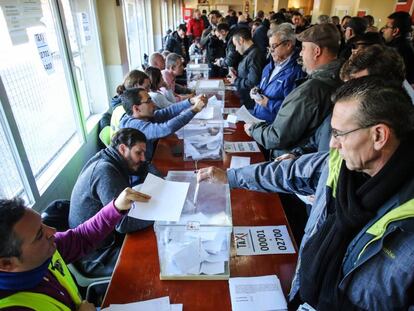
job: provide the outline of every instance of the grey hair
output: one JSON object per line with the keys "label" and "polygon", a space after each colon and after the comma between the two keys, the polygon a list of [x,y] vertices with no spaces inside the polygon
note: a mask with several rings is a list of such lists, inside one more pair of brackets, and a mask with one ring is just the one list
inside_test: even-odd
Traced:
{"label": "grey hair", "polygon": [[328,15],[319,15],[317,19],[318,20],[318,24],[324,24],[333,22],[331,20],[331,19]]}
{"label": "grey hair", "polygon": [[166,58],[166,68],[169,69],[177,64],[178,62],[182,60],[182,57],[179,55],[175,53],[170,53]]}
{"label": "grey hair", "polygon": [[269,39],[270,38],[274,36],[278,36],[281,41],[290,41],[294,45],[296,41],[296,36],[292,26],[290,23],[283,23],[274,28],[269,30],[267,34]]}

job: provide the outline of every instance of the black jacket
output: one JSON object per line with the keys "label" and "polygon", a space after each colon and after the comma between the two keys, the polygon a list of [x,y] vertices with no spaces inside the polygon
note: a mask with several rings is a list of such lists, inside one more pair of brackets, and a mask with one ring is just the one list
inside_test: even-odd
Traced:
{"label": "black jacket", "polygon": [[266,56],[267,50],[268,45],[269,47],[269,40],[267,34],[269,27],[267,27],[265,23],[262,23],[255,31],[253,35],[253,40],[255,44],[260,50],[263,54],[265,56]]}
{"label": "black jacket", "polygon": [[232,67],[236,69],[238,68],[238,64],[239,64],[242,58],[240,54],[236,51],[235,45],[233,43],[232,39],[234,31],[231,30],[226,36],[225,49],[224,66],[228,67]]}
{"label": "black jacket", "polygon": [[186,61],[187,63],[189,60],[189,48],[190,44],[188,36],[183,39],[179,36],[177,31],[174,31],[170,37],[169,35],[169,37],[166,44],[166,49],[171,52],[182,56]]}
{"label": "black jacket", "polygon": [[403,59],[404,61],[406,73],[406,77],[407,81],[411,84],[414,84],[414,48],[412,43],[409,39],[409,38],[402,37],[398,37],[393,40],[389,43],[387,45],[396,49]]}
{"label": "black jacket", "polygon": [[237,77],[234,83],[238,91],[239,91],[241,104],[245,105],[249,109],[253,109],[255,102],[251,99],[249,94],[251,89],[259,83],[261,78],[261,74],[265,64],[265,57],[259,49],[254,43],[250,48],[246,50],[241,61],[238,66],[237,73]]}

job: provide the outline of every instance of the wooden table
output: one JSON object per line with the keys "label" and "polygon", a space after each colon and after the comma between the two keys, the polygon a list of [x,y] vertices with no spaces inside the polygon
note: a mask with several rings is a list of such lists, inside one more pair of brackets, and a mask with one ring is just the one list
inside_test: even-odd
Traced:
{"label": "wooden table", "polygon": [[[231,310],[230,296],[227,281],[160,281],[159,276],[160,271],[155,233],[151,227],[143,231],[132,234],[128,234],[125,240],[106,295],[103,304],[104,308],[112,303],[125,303],[156,298],[169,295],[171,303],[183,303],[185,311],[196,311],[207,310],[224,311]],[[237,189],[231,191],[231,201],[233,221],[233,226],[287,225],[292,241],[293,237],[291,232],[281,204],[277,194],[269,194]],[[279,277],[286,297],[289,290],[297,260],[297,254],[246,256],[236,256],[235,249],[231,249],[230,272],[232,277],[241,276],[257,276],[275,274]],[[181,156],[174,156],[171,151],[172,146],[183,143],[175,137],[171,136],[159,141],[153,161],[157,168],[166,175],[169,170],[194,170],[195,166],[193,161],[184,162]],[[244,133],[242,124],[238,123],[236,132],[230,135],[225,135],[223,140],[232,141],[248,141],[252,140]],[[223,168],[229,168],[231,155],[226,154],[223,161],[198,161],[198,168],[214,165]],[[261,153],[242,154],[251,157],[251,163],[261,162],[265,159]],[[238,103],[233,96],[227,94],[226,107],[231,107]]]}

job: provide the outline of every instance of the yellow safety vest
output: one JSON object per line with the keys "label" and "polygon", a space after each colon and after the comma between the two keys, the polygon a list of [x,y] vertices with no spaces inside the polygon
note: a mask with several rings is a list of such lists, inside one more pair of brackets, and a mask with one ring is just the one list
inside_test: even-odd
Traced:
{"label": "yellow safety vest", "polygon": [[[0,308],[13,307],[17,307],[17,306],[30,308],[37,311],[58,311],[56,310],[64,311],[70,311],[70,308],[57,300],[45,294],[22,291],[23,292],[18,292],[0,300]],[[62,286],[66,289],[74,303],[78,307],[82,300],[81,296],[75,283],[66,265],[58,251],[56,251],[53,256],[48,268],[49,270]]]}

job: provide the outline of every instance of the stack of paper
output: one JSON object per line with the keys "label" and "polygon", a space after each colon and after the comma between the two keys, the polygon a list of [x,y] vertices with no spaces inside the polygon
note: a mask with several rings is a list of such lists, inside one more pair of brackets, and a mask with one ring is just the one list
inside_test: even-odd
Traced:
{"label": "stack of paper", "polygon": [[270,276],[252,277],[247,277],[229,278],[229,285],[232,308],[233,311],[250,311],[287,310],[287,303],[282,290],[280,282],[276,275],[268,275]]}
{"label": "stack of paper", "polygon": [[143,301],[131,303],[123,304],[112,304],[107,308],[101,310],[103,311],[183,311],[183,304],[171,304],[168,296],[164,297]]}

